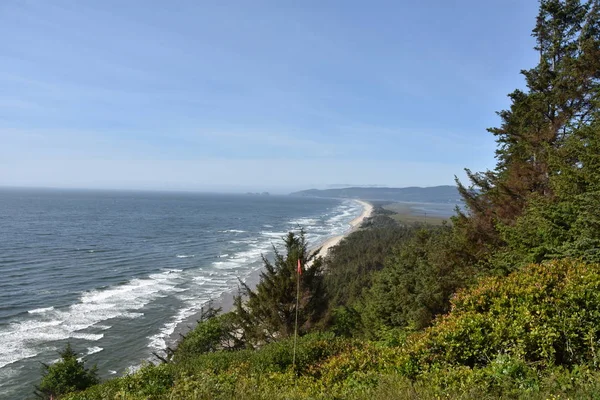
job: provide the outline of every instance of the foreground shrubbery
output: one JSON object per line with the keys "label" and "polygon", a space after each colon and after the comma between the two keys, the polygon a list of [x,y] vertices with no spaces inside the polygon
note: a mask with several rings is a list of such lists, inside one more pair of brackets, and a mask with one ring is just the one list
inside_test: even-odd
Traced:
{"label": "foreground shrubbery", "polygon": [[286,340],[266,345],[259,350],[223,351],[197,355],[172,364],[145,367],[134,375],[113,380],[68,398],[72,400],[128,399],[294,399],[321,398],[325,399],[376,398],[547,398],[551,393],[576,398],[600,396],[600,374],[597,369],[598,353],[600,346],[600,265],[566,260],[539,265],[534,264],[503,279],[490,277],[474,288],[460,292],[453,300],[451,313],[437,320],[429,329],[403,337],[393,347],[384,343],[336,337],[333,333],[307,335],[300,339],[296,367],[292,369],[292,340]]}
{"label": "foreground shrubbery", "polygon": [[568,367],[579,364],[599,365],[600,337],[600,265],[564,260],[531,265],[505,278],[489,278],[480,283],[476,288],[459,293],[452,301],[453,311],[439,320],[436,326],[410,338],[409,357],[403,364],[403,368],[409,375],[433,368],[442,368],[447,365],[460,365],[468,367],[484,367],[498,359],[512,358],[542,368],[547,368],[559,365]]}
{"label": "foreground shrubbery", "polygon": [[96,365],[89,369],[85,367],[84,362],[78,359],[78,354],[72,350],[71,346],[68,343],[65,349],[59,353],[61,357],[59,361],[51,365],[43,364],[43,374],[40,384],[36,388],[35,395],[42,400],[55,399],[67,393],[79,390],[83,390],[98,383],[97,370]]}
{"label": "foreground shrubbery", "polygon": [[292,367],[292,340],[290,339],[266,345],[258,351],[253,350],[223,351],[208,353],[184,358],[179,362],[157,365],[146,365],[134,374],[108,381],[84,392],[72,395],[67,398],[82,400],[124,398],[191,398],[194,393],[205,392],[207,398],[230,398],[244,382],[262,378],[266,386],[273,376],[294,382],[293,376],[311,376],[320,373],[315,368],[320,363],[341,352],[351,352],[360,347],[359,342],[335,337],[332,333],[307,335],[299,339],[298,343],[295,368]]}

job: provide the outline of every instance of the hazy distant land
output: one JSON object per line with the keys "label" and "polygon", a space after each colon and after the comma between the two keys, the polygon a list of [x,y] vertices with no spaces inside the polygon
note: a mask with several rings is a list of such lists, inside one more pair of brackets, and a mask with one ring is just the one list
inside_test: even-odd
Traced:
{"label": "hazy distant land", "polygon": [[414,202],[419,203],[434,203],[457,204],[461,203],[461,199],[456,186],[448,185],[442,186],[424,187],[389,188],[387,187],[355,187],[328,189],[321,190],[317,189],[311,189],[296,192],[289,194],[293,196],[301,196],[327,198],[348,198],[372,201]]}

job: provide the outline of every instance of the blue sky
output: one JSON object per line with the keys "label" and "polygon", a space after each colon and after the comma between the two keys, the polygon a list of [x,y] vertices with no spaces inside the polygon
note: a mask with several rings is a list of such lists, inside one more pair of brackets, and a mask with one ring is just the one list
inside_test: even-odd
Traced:
{"label": "blue sky", "polygon": [[536,0],[313,1],[158,1],[2,0],[0,8],[0,185],[137,189],[235,191],[256,190],[282,191],[336,184],[378,184],[396,186],[452,184],[454,175],[463,176],[463,167],[479,170],[493,167],[494,139],[484,130],[499,123],[495,112],[508,106],[507,94],[524,83],[518,72],[536,63],[531,32],[537,11]]}

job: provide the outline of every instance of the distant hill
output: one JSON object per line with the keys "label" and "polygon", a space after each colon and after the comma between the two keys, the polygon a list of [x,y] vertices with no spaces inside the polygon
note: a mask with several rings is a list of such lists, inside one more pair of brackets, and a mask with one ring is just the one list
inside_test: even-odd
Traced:
{"label": "distant hill", "polygon": [[390,188],[378,187],[354,187],[318,190],[320,189],[313,189],[295,192],[290,194],[292,196],[299,196],[329,198],[354,198],[366,200],[381,201],[423,202],[436,203],[449,203],[456,204],[461,202],[461,198],[459,194],[456,186],[444,185],[446,186],[422,187]]}

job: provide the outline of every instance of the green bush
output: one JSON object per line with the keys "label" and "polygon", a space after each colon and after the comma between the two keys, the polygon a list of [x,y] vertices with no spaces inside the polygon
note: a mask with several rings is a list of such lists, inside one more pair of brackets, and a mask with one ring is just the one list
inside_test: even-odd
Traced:
{"label": "green bush", "polygon": [[372,287],[365,293],[361,309],[362,320],[368,337],[379,337],[380,331],[393,328],[421,329],[429,325],[436,316],[448,312],[450,308],[450,297],[458,290],[474,280],[473,267],[465,265],[452,254],[456,252],[455,233],[452,227],[445,226],[436,228],[424,227],[416,229],[410,239],[405,241],[393,249],[386,260],[384,269],[374,276]]}
{"label": "green bush", "polygon": [[578,364],[598,365],[598,350],[600,346],[600,265],[564,260],[540,264],[533,264],[504,278],[488,278],[475,288],[458,293],[453,299],[451,313],[439,319],[433,327],[410,338],[405,350],[401,370],[409,375],[446,365],[461,365],[469,367],[485,367],[502,355],[546,368],[558,365],[571,366]]}
{"label": "green bush", "polygon": [[192,358],[201,354],[222,350],[232,350],[242,348],[244,344],[236,337],[236,326],[234,321],[235,317],[232,313],[227,313],[220,315],[215,315],[200,321],[194,329],[187,333],[178,345],[177,350],[173,356],[174,361],[181,361],[188,358]]}
{"label": "green bush", "polygon": [[43,375],[39,386],[37,386],[35,394],[40,398],[45,399],[56,399],[65,394],[71,392],[80,391],[98,383],[97,370],[95,366],[90,369],[85,368],[84,362],[78,360],[77,355],[72,349],[69,343],[60,354],[61,359],[53,365],[43,365]]}
{"label": "green bush", "polygon": [[351,337],[357,335],[362,328],[361,323],[361,317],[359,312],[351,307],[341,306],[333,310],[331,328],[336,335],[344,337]]}
{"label": "green bush", "polygon": [[161,399],[172,390],[175,380],[175,370],[172,364],[161,364],[159,365],[147,364],[134,373],[123,376],[92,387],[83,392],[68,395],[64,400],[99,400],[120,399],[135,400],[139,399],[148,400],[154,400]]}
{"label": "green bush", "polygon": [[[258,373],[271,372],[283,372],[291,369],[293,358],[293,339],[288,339],[263,346],[259,351],[247,350],[228,352],[220,352],[205,354],[175,365],[181,370],[194,372],[203,371],[210,371],[214,373],[220,373],[235,368],[240,365],[244,365],[247,370]],[[296,357],[296,370],[299,374],[305,371],[311,366],[334,354],[341,352],[350,345],[351,341],[336,337],[333,333],[314,333],[298,338]]]}

